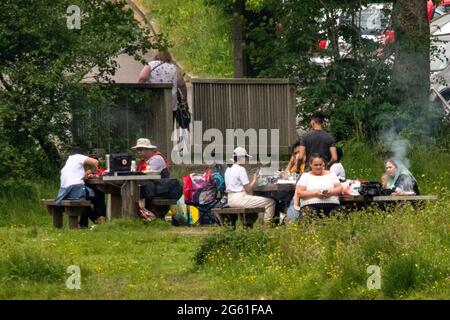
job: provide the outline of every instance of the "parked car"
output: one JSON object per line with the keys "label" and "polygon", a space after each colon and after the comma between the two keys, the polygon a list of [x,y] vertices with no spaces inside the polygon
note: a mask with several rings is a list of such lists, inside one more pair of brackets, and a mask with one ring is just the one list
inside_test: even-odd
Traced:
{"label": "parked car", "polygon": [[431,93],[430,100],[441,103],[448,117],[450,113],[450,13],[438,17],[431,21],[430,26],[430,31],[432,51],[430,58],[430,70]]}

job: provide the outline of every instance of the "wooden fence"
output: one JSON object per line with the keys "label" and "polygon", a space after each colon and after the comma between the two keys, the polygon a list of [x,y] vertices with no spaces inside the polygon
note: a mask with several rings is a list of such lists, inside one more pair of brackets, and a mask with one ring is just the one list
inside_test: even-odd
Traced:
{"label": "wooden fence", "polygon": [[[250,129],[267,129],[270,136],[270,129],[279,129],[279,154],[289,154],[291,145],[296,141],[296,118],[295,101],[296,87],[293,81],[286,79],[192,79],[192,91],[193,117],[195,121],[201,121],[203,132],[212,128],[219,129],[225,138],[226,129],[242,129],[246,131]],[[237,143],[234,141],[223,141],[228,145]],[[202,142],[203,148],[211,142]],[[250,148],[250,142],[246,143],[245,147]],[[272,141],[268,140],[271,146]]]}
{"label": "wooden fence", "polygon": [[90,104],[80,108],[73,113],[72,133],[75,142],[89,150],[96,149],[104,149],[106,153],[121,152],[129,152],[131,147],[136,143],[137,138],[144,137],[149,138],[154,145],[162,152],[170,155],[172,144],[171,140],[172,120],[172,97],[170,84],[133,84],[117,83],[112,86],[117,86],[118,92],[114,101],[105,101],[101,104],[97,105]]}

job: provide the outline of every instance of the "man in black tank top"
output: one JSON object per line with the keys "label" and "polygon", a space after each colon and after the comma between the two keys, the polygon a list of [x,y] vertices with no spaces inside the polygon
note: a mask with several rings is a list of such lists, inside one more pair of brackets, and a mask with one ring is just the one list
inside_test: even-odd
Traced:
{"label": "man in black tank top", "polygon": [[311,121],[312,130],[305,134],[303,138],[300,143],[300,159],[303,159],[305,154],[306,156],[305,169],[309,169],[308,166],[310,156],[315,153],[319,154],[323,156],[327,163],[327,168],[329,168],[333,163],[337,161],[337,153],[334,138],[329,134],[323,130],[324,116],[322,112],[318,111],[313,114]]}

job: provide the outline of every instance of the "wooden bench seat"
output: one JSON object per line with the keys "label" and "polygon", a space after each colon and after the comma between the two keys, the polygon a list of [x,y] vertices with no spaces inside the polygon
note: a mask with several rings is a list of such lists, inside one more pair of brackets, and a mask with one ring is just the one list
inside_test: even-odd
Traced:
{"label": "wooden bench seat", "polygon": [[84,208],[91,206],[91,202],[88,200],[62,200],[61,206],[56,206],[54,199],[42,199],[41,202],[47,206],[48,211],[53,217],[53,224],[55,228],[63,228],[63,212],[65,211],[69,218],[69,229],[77,229],[78,227],[79,218]]}
{"label": "wooden bench seat", "polygon": [[211,211],[219,220],[223,226],[224,225],[231,224],[232,227],[235,228],[238,216],[240,220],[245,228],[252,228],[254,224],[258,218],[258,214],[265,211],[265,207],[249,208],[239,208],[227,207],[225,208],[213,208]]}
{"label": "wooden bench seat", "polygon": [[166,206],[175,205],[177,204],[177,200],[175,199],[169,199],[155,198],[151,200],[151,204],[157,206]]}
{"label": "wooden bench seat", "polygon": [[170,208],[171,205],[175,205],[177,204],[177,200],[176,199],[154,198],[150,200],[146,199],[145,202],[145,207],[154,213],[157,217],[161,219],[165,219],[166,214],[169,212]]}

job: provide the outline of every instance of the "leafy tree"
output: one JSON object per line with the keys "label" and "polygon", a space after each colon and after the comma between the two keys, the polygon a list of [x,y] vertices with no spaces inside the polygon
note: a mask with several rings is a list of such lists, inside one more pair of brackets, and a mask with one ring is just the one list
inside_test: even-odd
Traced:
{"label": "leafy tree", "polygon": [[126,9],[124,1],[78,0],[76,4],[81,10],[81,18],[79,28],[69,28],[73,23],[74,12],[66,10],[75,2],[68,0],[33,0],[25,1],[5,0],[0,2],[0,122],[1,153],[6,153],[11,162],[17,165],[16,172],[10,172],[11,176],[28,168],[36,168],[38,163],[50,162],[53,169],[61,164],[60,147],[70,143],[71,136],[69,131],[72,111],[81,97],[86,101],[96,101],[106,92],[93,86],[85,86],[81,82],[94,67],[96,71],[92,80],[109,82],[114,74],[117,66],[113,58],[122,53],[126,53],[139,59],[142,51],[158,44],[160,39],[150,40],[150,31],[142,28],[134,18],[131,10]]}

